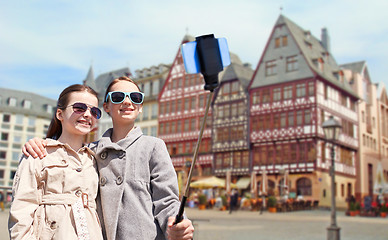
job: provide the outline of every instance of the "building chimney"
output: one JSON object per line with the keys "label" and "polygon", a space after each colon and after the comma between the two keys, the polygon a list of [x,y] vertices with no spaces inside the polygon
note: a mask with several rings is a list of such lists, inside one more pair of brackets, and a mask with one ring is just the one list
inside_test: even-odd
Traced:
{"label": "building chimney", "polygon": [[326,28],[322,28],[321,33],[321,43],[323,47],[328,51],[326,52],[331,52],[330,45],[330,38],[328,32]]}

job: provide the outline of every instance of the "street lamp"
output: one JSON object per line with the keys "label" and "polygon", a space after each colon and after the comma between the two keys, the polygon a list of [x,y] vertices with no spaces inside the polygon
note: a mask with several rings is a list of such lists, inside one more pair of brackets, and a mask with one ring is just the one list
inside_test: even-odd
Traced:
{"label": "street lamp", "polygon": [[334,143],[338,140],[341,129],[341,124],[332,117],[334,116],[330,116],[330,117],[327,121],[323,122],[322,127],[327,141],[331,142],[331,161],[332,161],[330,170],[331,180],[331,217],[331,225],[326,229],[328,230],[327,235],[328,240],[340,240],[340,229],[336,223],[336,215],[335,192],[335,161],[334,156],[335,158]]}

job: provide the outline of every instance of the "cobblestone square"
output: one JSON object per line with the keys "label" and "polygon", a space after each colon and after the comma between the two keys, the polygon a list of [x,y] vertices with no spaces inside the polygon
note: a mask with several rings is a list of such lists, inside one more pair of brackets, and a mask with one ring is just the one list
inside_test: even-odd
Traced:
{"label": "cobblestone square", "polygon": [[[192,220],[196,229],[195,236],[195,240],[243,240],[247,239],[262,240],[281,240],[285,239],[290,240],[324,240],[328,237],[326,228],[330,225],[330,211],[322,210],[303,211],[280,213],[274,213],[264,212],[261,216],[259,212],[243,211],[236,211],[231,214],[227,211],[209,210],[202,210],[187,208],[186,211],[187,216]],[[388,240],[388,218],[352,217],[345,216],[344,212],[337,212],[337,221],[338,225],[341,229],[341,240]],[[4,212],[0,212],[0,240],[8,240],[7,224],[8,216],[8,209]]]}

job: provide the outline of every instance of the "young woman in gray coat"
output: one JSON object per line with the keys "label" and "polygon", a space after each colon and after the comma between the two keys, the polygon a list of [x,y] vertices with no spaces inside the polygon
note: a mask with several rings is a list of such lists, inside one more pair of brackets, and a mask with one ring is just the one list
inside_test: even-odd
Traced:
{"label": "young woman in gray coat", "polygon": [[[108,87],[105,95],[104,110],[112,117],[113,128],[106,131],[101,139],[95,143],[91,143],[89,147],[96,153],[97,164],[100,177],[100,202],[101,206],[99,215],[103,224],[107,239],[136,239],[140,240],[151,239],[192,239],[194,229],[190,220],[186,219],[174,226],[174,216],[178,213],[179,205],[177,177],[165,144],[161,139],[144,135],[139,127],[135,127],[135,121],[142,109],[142,104],[144,96],[135,82],[125,76],[115,79]],[[31,146],[26,145],[26,149],[34,149],[39,155],[38,148],[35,144],[39,141],[30,141]],[[36,154],[31,150],[30,150],[31,154]]]}

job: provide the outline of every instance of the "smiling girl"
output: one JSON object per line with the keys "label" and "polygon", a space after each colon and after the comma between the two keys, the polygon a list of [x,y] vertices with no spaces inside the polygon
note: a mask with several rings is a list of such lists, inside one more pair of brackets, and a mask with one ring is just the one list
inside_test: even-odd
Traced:
{"label": "smiling girl", "polygon": [[13,192],[13,200],[10,211],[9,228],[11,239],[102,239],[102,233],[96,210],[95,200],[98,188],[98,176],[96,171],[94,153],[87,147],[83,145],[84,136],[92,130],[97,121],[101,116],[101,112],[98,108],[98,96],[96,92],[87,86],[77,84],[68,87],[60,94],[57,104],[57,109],[48,130],[46,148],[48,155],[42,159],[29,157],[26,159],[25,155],[21,160],[14,179]]}

